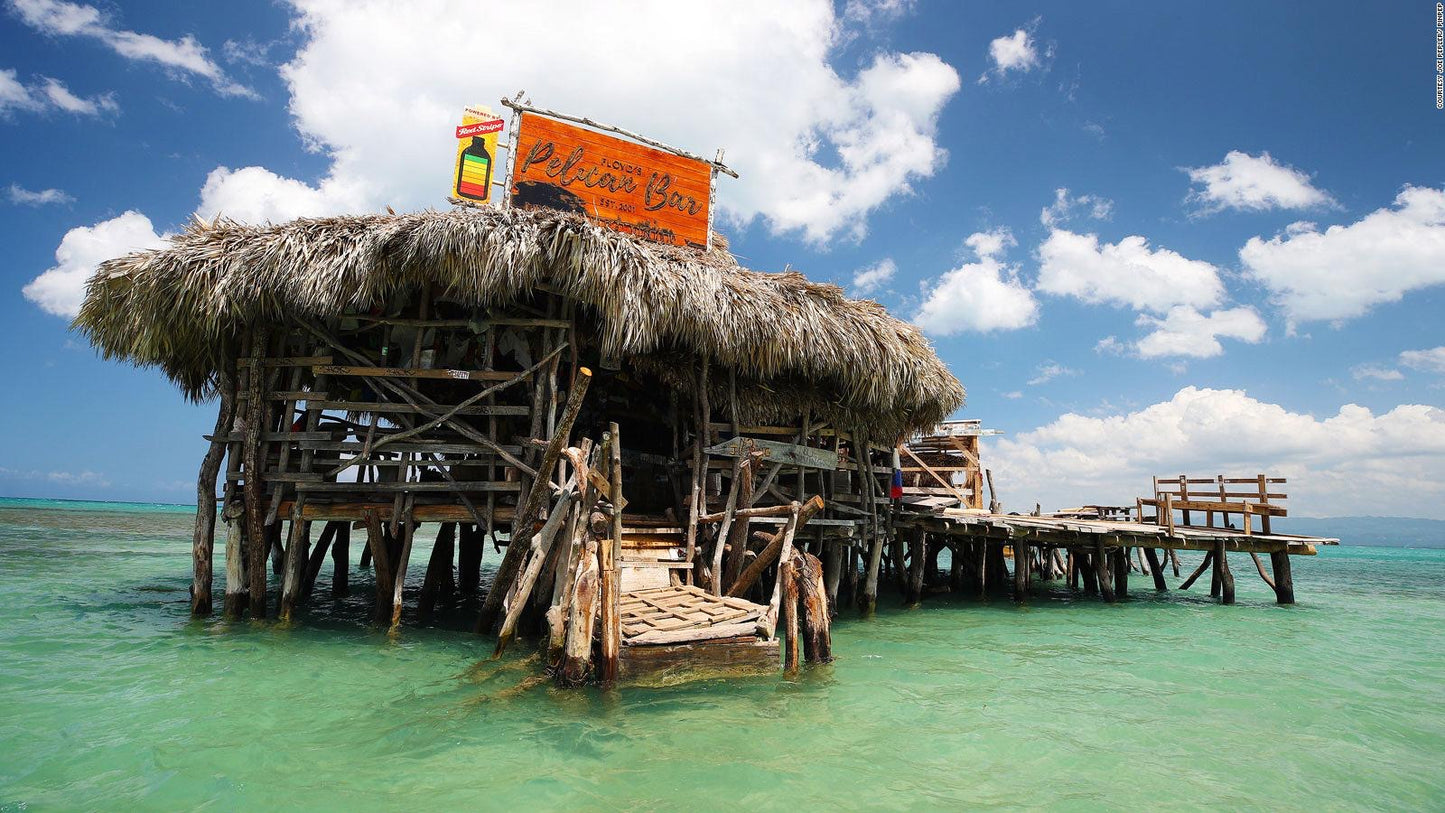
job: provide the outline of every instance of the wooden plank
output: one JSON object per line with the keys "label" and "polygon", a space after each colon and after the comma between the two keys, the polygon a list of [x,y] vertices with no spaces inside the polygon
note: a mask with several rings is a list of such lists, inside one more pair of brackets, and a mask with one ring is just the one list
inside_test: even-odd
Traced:
{"label": "wooden plank", "polygon": [[[329,364],[334,360],[332,356],[309,356],[307,357],[283,357],[265,358],[260,361],[263,367],[302,367]],[[244,368],[253,366],[258,362],[249,358],[238,359],[238,365]]]}
{"label": "wooden plank", "polygon": [[[430,414],[434,412],[443,413],[449,412],[455,406],[442,404],[432,405],[428,404],[425,410],[409,404],[400,404],[388,402],[367,402],[336,400],[328,400],[323,393],[318,400],[299,399],[307,401],[309,409],[362,412],[384,414]],[[468,416],[504,416],[514,417],[530,415],[530,408],[526,406],[496,405],[479,405],[462,408],[456,411],[455,415]]]}
{"label": "wooden plank", "polygon": [[315,364],[313,369],[316,375],[332,375],[361,377],[442,379],[484,381],[507,381],[516,376],[516,372],[500,371],[475,371],[444,369],[375,367],[371,366],[346,366],[328,364]]}
{"label": "wooden plank", "polygon": [[500,492],[515,493],[520,491],[520,483],[509,482],[481,481],[479,482],[436,482],[362,483],[337,483],[333,482],[317,483],[299,482],[296,487],[298,491],[314,492],[367,493],[447,492]]}
{"label": "wooden plank", "polygon": [[834,451],[806,446],[739,436],[707,449],[709,455],[733,458],[746,454],[746,446],[749,441],[758,449],[768,452],[767,460],[772,463],[780,463],[811,468],[834,470],[838,468],[840,456]]}

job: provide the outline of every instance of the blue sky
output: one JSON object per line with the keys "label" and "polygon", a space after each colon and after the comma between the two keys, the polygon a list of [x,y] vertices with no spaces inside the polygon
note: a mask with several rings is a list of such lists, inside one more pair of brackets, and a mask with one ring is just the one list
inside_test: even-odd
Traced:
{"label": "blue sky", "polygon": [[764,271],[789,267],[871,297],[921,326],[970,392],[965,414],[1007,432],[986,448],[1007,508],[1133,498],[1153,474],[1286,472],[1299,513],[1445,516],[1445,328],[1445,111],[1435,109],[1434,3],[1193,4],[860,2],[698,6],[535,3],[516,7],[401,3],[103,4],[10,0],[0,15],[0,231],[6,249],[0,277],[0,495],[187,501],[214,412],[186,404],[159,374],[101,360],[66,325],[86,272],[102,257],[153,244],[197,214],[260,221],[326,213],[443,207],[453,121],[466,104],[492,104],[524,87],[536,103],[615,123],[705,153],[721,145],[743,176],[719,186],[723,228],[744,264]]}

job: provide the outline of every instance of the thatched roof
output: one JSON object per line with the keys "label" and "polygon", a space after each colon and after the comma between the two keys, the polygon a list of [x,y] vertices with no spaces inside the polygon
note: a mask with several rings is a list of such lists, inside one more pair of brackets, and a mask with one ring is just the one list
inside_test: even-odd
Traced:
{"label": "thatched roof", "polygon": [[676,375],[679,358],[695,368],[699,355],[734,371],[744,396],[743,413],[762,417],[802,405],[843,427],[864,425],[882,439],[939,421],[963,403],[964,390],[916,328],[890,316],[878,303],[848,299],[837,286],[810,282],[798,273],[769,274],[741,269],[722,250],[704,254],[641,241],[567,215],[536,211],[456,208],[450,211],[305,219],[278,225],[194,224],[167,247],[105,261],[88,284],[86,300],[75,323],[106,356],[162,368],[193,400],[212,396],[219,364],[235,354],[240,331],[253,319],[324,318],[385,302],[398,290],[429,283],[450,298],[476,306],[504,305],[540,286],[568,296],[594,311],[600,348],[682,385],[688,377]]}

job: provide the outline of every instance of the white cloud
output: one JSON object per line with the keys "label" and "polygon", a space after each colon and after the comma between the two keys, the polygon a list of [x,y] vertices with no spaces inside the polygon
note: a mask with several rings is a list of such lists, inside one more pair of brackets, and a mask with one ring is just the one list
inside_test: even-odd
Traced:
{"label": "white cloud", "polygon": [[1445,190],[1423,187],[1406,187],[1396,198],[1392,207],[1378,209],[1352,224],[1332,226],[1320,233],[1312,224],[1296,224],[1285,234],[1266,240],[1253,236],[1238,253],[1247,272],[1269,288],[1291,323],[1319,320],[1340,321],[1362,315],[1378,304],[1398,301],[1408,292],[1445,283]]}
{"label": "white cloud", "polygon": [[37,206],[57,204],[62,205],[74,202],[74,197],[59,189],[52,188],[36,191],[27,189],[13,182],[7,189],[7,196],[11,203],[18,205]]}
{"label": "white cloud", "polygon": [[885,258],[874,265],[860,270],[853,275],[851,288],[854,296],[867,296],[879,290],[895,276],[897,269],[896,265],[891,258]]}
{"label": "white cloud", "polygon": [[[911,183],[935,174],[947,156],[936,140],[936,117],[960,86],[957,73],[933,54],[879,51],[857,75],[846,79],[828,61],[843,28],[829,2],[774,4],[757,0],[707,8],[661,2],[638,4],[626,16],[603,4],[574,0],[541,15],[527,4],[503,4],[489,9],[488,26],[510,35],[487,41],[487,72],[457,71],[457,55],[475,51],[475,34],[457,21],[475,12],[469,3],[400,4],[298,0],[295,30],[303,41],[294,59],[280,69],[291,91],[290,110],[304,139],[333,158],[328,174],[303,195],[280,177],[261,168],[212,175],[199,214],[209,218],[218,202],[231,214],[278,220],[300,205],[311,215],[337,211],[411,210],[442,204],[455,120],[467,104],[490,103],[523,87],[539,105],[598,118],[707,155],[720,145],[742,178],[719,180],[721,213],[737,225],[762,217],[775,232],[799,233],[812,242],[864,235],[867,215],[890,199],[912,193]],[[659,71],[656,60],[620,55],[660,42],[688,55]],[[557,38],[554,23],[563,19],[584,38]]]}
{"label": "white cloud", "polygon": [[972,234],[965,242],[977,257],[977,262],[966,263],[944,274],[930,287],[926,288],[926,300],[913,315],[912,321],[928,333],[947,336],[966,331],[983,332],[1018,329],[1036,323],[1039,307],[1030,290],[1019,280],[1017,268],[1002,262],[999,256],[1017,243],[1007,229]]}
{"label": "white cloud", "polygon": [[76,36],[97,40],[125,59],[155,63],[182,76],[193,75],[209,81],[215,90],[223,95],[258,98],[253,91],[232,81],[209,56],[206,49],[190,36],[169,40],[115,27],[110,19],[94,6],[53,0],[10,0],[10,8],[23,22],[41,32],[53,36]]}
{"label": "white cloud", "polygon": [[1113,213],[1113,202],[1107,198],[1091,195],[1071,196],[1067,188],[1059,187],[1055,192],[1055,202],[1041,211],[1039,221],[1047,227],[1062,226],[1079,213],[1095,220],[1110,220]]}
{"label": "white cloud", "polygon": [[40,77],[40,83],[27,86],[20,81],[14,69],[0,70],[0,117],[13,111],[38,112],[57,110],[79,115],[97,115],[103,112],[114,113],[120,110],[113,94],[108,93],[88,98],[80,97],[71,91],[59,80],[48,77]]}
{"label": "white cloud", "polygon": [[1003,393],[1001,397],[1011,400],[1017,400],[1023,398],[1023,392],[1015,390]]}
{"label": "white cloud", "polygon": [[1031,30],[1038,20],[1028,29],[1018,28],[1012,34],[999,37],[992,40],[989,45],[989,59],[991,63],[990,69],[979,76],[978,83],[982,84],[989,81],[990,76],[1002,78],[1009,72],[1026,73],[1041,66],[1040,55]]}
{"label": "white cloud", "polygon": [[[1184,388],[1167,400],[1133,412],[1096,417],[1068,413],[1038,429],[988,442],[984,464],[993,469],[1007,508],[1030,506],[1037,500],[1050,509],[1089,502],[1127,504],[1150,490],[1150,476],[1182,473],[1255,475],[1261,472],[1288,478],[1288,509],[1297,515],[1337,515],[1367,508],[1373,513],[1445,518],[1445,409],[1408,403],[1380,415],[1350,403],[1323,420],[1255,399],[1242,391]],[[1277,530],[1287,530],[1287,521],[1280,521]]]}
{"label": "white cloud", "polygon": [[47,312],[60,316],[73,317],[77,314],[84,297],[86,283],[100,262],[135,251],[158,247],[163,244],[163,237],[157,234],[148,218],[136,211],[128,211],[118,217],[91,226],[71,229],[63,238],[56,252],[56,264],[26,285],[23,290],[24,296]]}
{"label": "white cloud", "polygon": [[1041,385],[1061,376],[1077,376],[1079,371],[1054,362],[1049,362],[1037,366],[1036,371],[1037,375],[1025,383],[1029,386],[1036,386]]}
{"label": "white cloud", "polygon": [[1429,372],[1445,374],[1445,346],[1422,350],[1411,350],[1402,352],[1399,356],[1400,363],[1411,368]]}
{"label": "white cloud", "polygon": [[1189,306],[1182,305],[1172,308],[1162,320],[1142,313],[1135,324],[1151,329],[1150,333],[1135,343],[1134,350],[1142,358],[1154,358],[1170,356],[1209,358],[1221,355],[1224,351],[1219,338],[1234,339],[1253,344],[1262,340],[1266,332],[1266,324],[1252,307],[1238,307],[1225,310],[1216,310],[1207,315]]}
{"label": "white cloud", "polygon": [[1038,250],[1040,269],[1037,290],[1059,296],[1070,296],[1090,304],[1108,304],[1163,314],[1178,304],[1203,309],[1220,303],[1226,293],[1217,268],[1206,262],[1188,259],[1168,249],[1151,249],[1143,236],[1128,236],[1114,244],[1101,243],[1096,235],[1076,233],[1055,227]]}
{"label": "white cloud", "polygon": [[847,20],[868,25],[891,22],[912,13],[916,6],[916,0],[848,0],[845,6],[843,16]]}
{"label": "white cloud", "polygon": [[1373,379],[1379,381],[1392,381],[1401,380],[1405,377],[1398,369],[1372,364],[1361,364],[1351,368],[1352,377],[1357,380]]}
{"label": "white cloud", "polygon": [[1267,151],[1255,157],[1240,151],[1230,151],[1221,163],[1210,166],[1182,169],[1199,188],[1191,190],[1188,200],[1199,203],[1201,214],[1213,214],[1227,208],[1249,211],[1262,211],[1274,209],[1298,209],[1335,205],[1333,198],[1327,193],[1313,186],[1309,175],[1295,168],[1276,162]]}

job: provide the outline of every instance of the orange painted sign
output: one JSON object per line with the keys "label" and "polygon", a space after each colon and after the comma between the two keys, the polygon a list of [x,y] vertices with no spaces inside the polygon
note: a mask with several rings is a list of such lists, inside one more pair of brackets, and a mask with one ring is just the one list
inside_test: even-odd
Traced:
{"label": "orange painted sign", "polygon": [[550,208],[578,213],[596,222],[650,240],[675,245],[707,246],[708,240],[709,206],[712,174],[710,164],[532,113],[522,114],[511,182],[512,204],[517,206]]}

